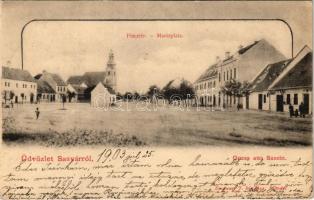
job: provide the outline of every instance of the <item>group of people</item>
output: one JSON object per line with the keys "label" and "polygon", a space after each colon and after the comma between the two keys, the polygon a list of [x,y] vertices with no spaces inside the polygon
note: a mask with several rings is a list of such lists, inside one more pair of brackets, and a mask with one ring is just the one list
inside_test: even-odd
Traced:
{"label": "group of people", "polygon": [[299,109],[295,109],[294,111],[294,107],[290,104],[289,105],[289,111],[290,117],[297,117],[299,116],[305,118],[306,110],[305,111],[305,106],[303,102],[301,102],[300,106],[299,104]]}

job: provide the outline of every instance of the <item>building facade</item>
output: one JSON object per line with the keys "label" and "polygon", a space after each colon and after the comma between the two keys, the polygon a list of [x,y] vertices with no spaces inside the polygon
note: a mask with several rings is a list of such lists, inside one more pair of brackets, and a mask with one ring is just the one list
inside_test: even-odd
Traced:
{"label": "building facade", "polygon": [[91,91],[96,87],[98,83],[102,83],[114,91],[116,91],[117,83],[117,79],[116,64],[114,60],[114,55],[112,51],[112,49],[110,52],[105,71],[91,72],[86,72],[81,76],[72,76],[67,80],[67,84],[69,84],[74,88],[75,88],[81,91],[78,93],[82,93],[82,90],[84,90],[84,100],[82,97],[81,101],[89,101],[91,98]]}
{"label": "building facade", "polygon": [[112,104],[116,102],[116,96],[113,90],[109,88],[108,88],[101,82],[97,84],[97,85],[91,92],[91,106],[94,107],[103,108],[107,108],[111,106]]}
{"label": "building facade", "polygon": [[240,98],[223,94],[222,89],[228,81],[235,80],[241,82],[251,82],[255,78],[256,74],[262,70],[267,64],[277,62],[286,59],[284,55],[281,53],[264,39],[262,39],[251,44],[245,47],[240,46],[236,52],[232,54],[226,51],[224,59],[217,58],[215,64],[211,65],[197,80],[194,84],[194,88],[196,92],[197,99],[200,105],[220,107],[226,106],[224,107],[235,106],[241,103],[244,107],[248,107],[249,101],[245,98]]}
{"label": "building facade", "polygon": [[37,91],[37,97],[38,103],[47,102],[54,102],[55,100],[56,93],[55,91],[46,81],[42,80],[38,80],[36,81],[38,86]]}
{"label": "building facade", "polygon": [[251,91],[249,97],[250,101],[249,109],[279,112],[289,112],[289,106],[292,105],[294,110],[299,108],[300,104],[303,103],[305,110],[305,114],[312,114],[312,52],[309,47],[305,46],[294,58],[271,64],[266,66],[266,67],[255,79],[252,83]]}
{"label": "building facade", "polygon": [[9,102],[16,103],[34,103],[38,100],[36,99],[37,95],[37,84],[36,82],[28,71],[15,68],[3,67],[2,68],[2,77],[1,81],[2,87],[2,102],[5,103]]}
{"label": "building facade", "polygon": [[[54,102],[54,101],[58,102],[62,102],[62,99],[66,97],[67,95],[67,86],[65,82],[63,80],[60,75],[52,73],[50,73],[44,70],[42,74],[39,74],[35,76],[35,78],[36,80],[45,82],[45,84],[48,84],[55,92],[55,94],[52,94],[51,101]],[[39,93],[40,96],[44,96],[43,95]]]}
{"label": "building facade", "polygon": [[293,106],[294,110],[297,109],[299,110],[300,104],[303,103],[304,109],[305,114],[312,114],[313,109],[312,107],[313,103],[312,94],[312,83],[313,73],[312,58],[313,60],[312,50],[306,45],[292,60],[287,67],[269,87],[270,107],[269,109],[272,111],[283,112],[288,112],[290,103]]}
{"label": "building facade", "polygon": [[287,59],[289,60],[284,60],[279,62],[267,65],[261,73],[257,75],[257,77],[252,81],[250,90],[249,99],[249,104],[248,108],[250,109],[263,110],[267,111],[271,108],[270,104],[271,104],[270,100],[269,91],[268,92],[269,87],[273,82],[286,68],[291,61],[293,59]]}

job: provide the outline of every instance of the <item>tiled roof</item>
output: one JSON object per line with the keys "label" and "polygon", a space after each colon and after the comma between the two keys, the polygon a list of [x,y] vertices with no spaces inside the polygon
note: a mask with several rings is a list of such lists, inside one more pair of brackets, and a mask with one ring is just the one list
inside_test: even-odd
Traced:
{"label": "tiled roof", "polygon": [[86,72],[81,76],[70,76],[68,80],[67,79],[67,83],[74,85],[79,85],[84,82],[88,87],[96,86],[99,82],[103,82],[105,78],[106,74],[106,72],[105,71],[102,71],[98,72]]}
{"label": "tiled roof", "polygon": [[[42,73],[44,73],[49,76],[55,81],[58,86],[66,86],[66,84],[63,80],[59,74],[50,73],[45,71]],[[38,80],[42,77],[43,74],[37,74],[34,78]]]}
{"label": "tiled roof", "polygon": [[255,41],[254,43],[242,48],[238,50],[238,52],[241,56],[243,54],[258,43],[260,41]]}
{"label": "tiled roof", "polygon": [[287,66],[291,60],[292,59],[287,59],[289,60],[286,60],[271,64],[267,65],[265,69],[260,73],[252,83],[252,92],[260,91],[264,91],[268,89],[268,88],[272,83],[280,74]]}
{"label": "tiled roof", "polygon": [[211,65],[211,66],[207,68],[207,70],[202,74],[201,75],[197,80],[196,82],[200,82],[207,79],[214,77],[217,75],[217,63],[213,65]]}
{"label": "tiled roof", "polygon": [[78,94],[84,94],[86,89],[86,88],[75,85],[72,85],[72,86]]}
{"label": "tiled roof", "polygon": [[101,82],[106,89],[107,89],[110,94],[115,94],[116,93],[113,89],[102,82]]}
{"label": "tiled roof", "polygon": [[84,76],[70,76],[67,81],[68,84],[77,85],[79,85],[84,82],[83,77]]}
{"label": "tiled roof", "polygon": [[36,81],[37,83],[37,91],[39,94],[44,93],[55,93],[54,89],[46,82],[47,81],[41,80],[40,79]]}
{"label": "tiled roof", "polygon": [[31,75],[28,71],[20,69],[15,68],[11,68],[2,66],[2,79],[7,79],[23,81],[31,82],[35,82],[34,78]]}
{"label": "tiled roof", "polygon": [[[98,82],[100,83],[107,89],[110,94],[116,94],[116,93],[112,88],[108,86],[104,83],[102,82]],[[85,92],[87,91],[91,92],[94,88],[96,88],[97,85],[86,89]]]}
{"label": "tiled roof", "polygon": [[271,88],[273,90],[284,89],[291,88],[308,87],[312,87],[312,75],[313,71],[312,60],[312,52],[309,52],[283,77],[280,81]]}
{"label": "tiled roof", "polygon": [[61,77],[57,74],[50,73],[52,77],[57,84],[57,85],[62,86],[66,86],[66,84]]}
{"label": "tiled roof", "polygon": [[84,73],[83,78],[84,82],[90,87],[92,86],[96,86],[99,82],[103,82],[105,78],[106,74],[105,70],[100,72],[88,72]]}
{"label": "tiled roof", "polygon": [[[204,72],[202,74],[196,81],[196,83],[216,76],[217,74],[217,69],[216,71],[218,65],[224,65],[228,63],[232,62],[237,59],[235,58],[238,56],[234,55],[232,55],[227,58],[226,58],[220,63],[216,63],[207,68],[208,69]],[[261,42],[262,41],[266,42],[265,41],[263,38],[262,40],[256,41],[255,42],[240,49],[235,53],[241,55],[243,55],[244,54],[257,44]]]}

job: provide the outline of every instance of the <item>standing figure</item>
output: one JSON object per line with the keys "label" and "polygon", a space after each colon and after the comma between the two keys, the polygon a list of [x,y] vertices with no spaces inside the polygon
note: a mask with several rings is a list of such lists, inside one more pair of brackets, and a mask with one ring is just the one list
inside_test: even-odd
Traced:
{"label": "standing figure", "polygon": [[304,117],[303,118],[305,117],[304,110],[304,104],[302,101],[301,104],[299,106],[300,117]]}
{"label": "standing figure", "polygon": [[38,107],[37,107],[35,112],[36,114],[36,121],[39,117],[40,112]]}
{"label": "standing figure", "polygon": [[290,103],[289,106],[289,110],[290,118],[294,116],[294,109],[292,105]]}
{"label": "standing figure", "polygon": [[294,116],[297,117],[299,116],[299,112],[298,109],[295,109],[295,111]]}

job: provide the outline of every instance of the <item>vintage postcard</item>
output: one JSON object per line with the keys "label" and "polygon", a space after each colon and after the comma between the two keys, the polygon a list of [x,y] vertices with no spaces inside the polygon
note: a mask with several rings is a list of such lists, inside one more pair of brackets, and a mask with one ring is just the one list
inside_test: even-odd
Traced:
{"label": "vintage postcard", "polygon": [[50,1],[1,1],[1,113],[2,119],[0,169],[0,199],[174,199],[296,199],[312,197],[312,156],[313,96],[312,1],[274,1],[166,2]]}

